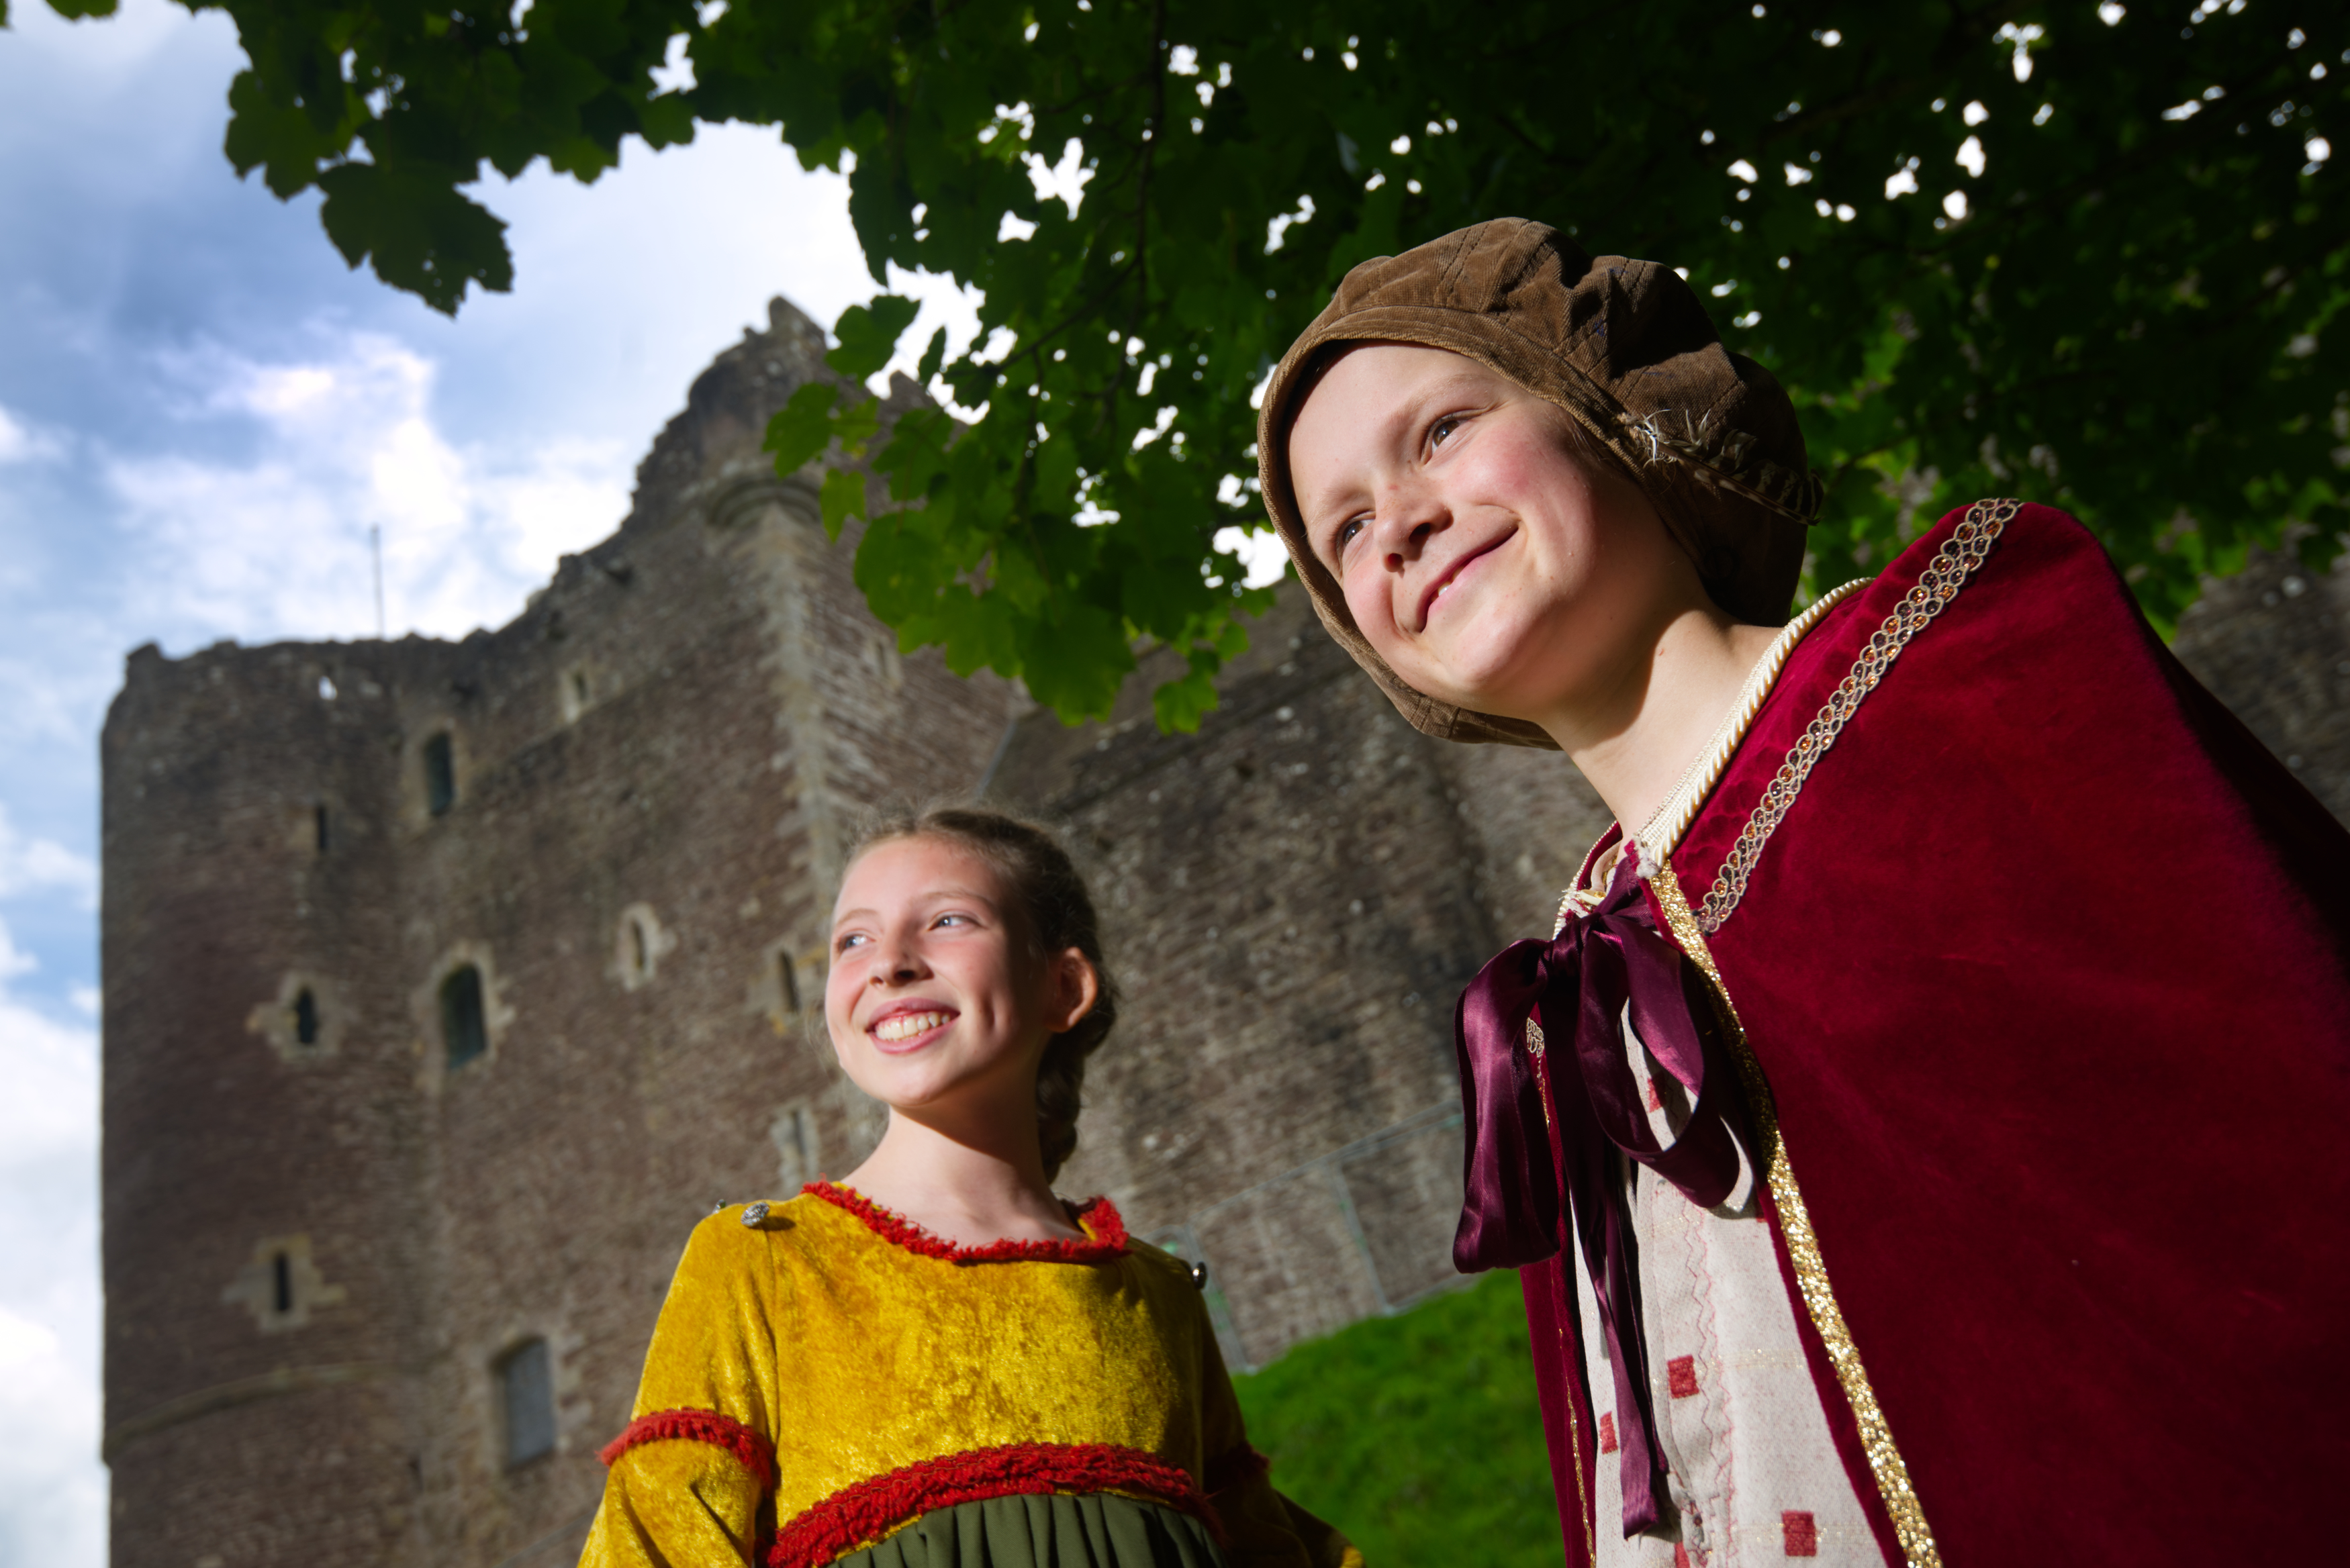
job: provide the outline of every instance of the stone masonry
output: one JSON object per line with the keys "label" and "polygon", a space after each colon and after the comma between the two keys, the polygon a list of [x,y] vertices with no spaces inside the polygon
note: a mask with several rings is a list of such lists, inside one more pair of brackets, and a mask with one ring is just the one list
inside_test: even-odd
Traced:
{"label": "stone masonry", "polygon": [[[634,509],[611,539],[564,565],[515,623],[452,644],[423,639],[133,654],[104,732],[106,1442],[120,1568],[540,1568],[573,1560],[602,1481],[595,1450],[625,1423],[646,1341],[686,1232],[714,1203],[779,1195],[861,1158],[881,1121],[834,1066],[819,1024],[825,913],[856,814],[871,801],[984,795],[1061,827],[1101,903],[1126,1019],[1094,1066],[1069,1193],[1108,1192],[1139,1232],[1209,1265],[1227,1358],[1260,1366],[1299,1339],[1447,1289],[1461,1169],[1450,1009],[1461,984],[1503,940],[1539,932],[1607,814],[1555,753],[1441,745],[1413,733],[1321,632],[1290,584],[1196,736],[1156,732],[1148,659],[1106,722],[1066,729],[994,678],[954,679],[933,653],[901,655],[816,521],[814,473],[780,481],[757,448],[767,415],[821,368],[822,333],[779,300],[768,326],[719,357],[640,468]],[[2193,667],[2342,814],[2350,807],[2350,572],[2316,579],[2267,558],[2189,612],[2178,644]]]}

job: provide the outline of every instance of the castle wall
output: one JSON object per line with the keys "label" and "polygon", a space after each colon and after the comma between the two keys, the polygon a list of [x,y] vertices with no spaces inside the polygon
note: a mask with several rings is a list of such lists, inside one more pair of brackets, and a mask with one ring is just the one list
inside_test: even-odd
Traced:
{"label": "castle wall", "polygon": [[[427,1314],[418,1178],[426,1146],[410,1063],[373,1023],[400,1008],[400,975],[380,960],[397,945],[398,912],[386,896],[400,853],[392,808],[398,684],[431,680],[441,649],[394,647],[364,672],[328,650],[298,646],[260,650],[216,649],[174,664],[142,649],[104,734],[106,1356],[116,1551],[121,1561],[377,1563],[401,1560],[416,1542],[411,1464],[418,1405],[408,1346]],[[291,1007],[304,987],[313,992],[312,1041],[297,1039]],[[270,1477],[279,1505],[260,1511],[241,1477]],[[318,695],[331,660],[339,695]]]}
{"label": "castle wall", "polygon": [[2289,556],[2256,550],[2243,573],[2206,584],[2202,596],[2181,618],[2173,646],[2181,659],[2340,819],[2350,823],[2350,555],[2324,573],[2312,573]]}

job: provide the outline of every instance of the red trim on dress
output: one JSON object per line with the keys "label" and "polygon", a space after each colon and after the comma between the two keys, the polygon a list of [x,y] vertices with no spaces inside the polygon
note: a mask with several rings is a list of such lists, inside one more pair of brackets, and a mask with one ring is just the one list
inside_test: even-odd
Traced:
{"label": "red trim on dress", "polygon": [[898,1527],[931,1512],[972,1501],[1013,1495],[1080,1495],[1107,1492],[1139,1494],[1201,1521],[1221,1545],[1229,1544],[1221,1521],[1187,1471],[1142,1450],[1108,1444],[1076,1445],[1025,1443],[963,1452],[927,1460],[856,1483],[834,1493],[781,1527],[767,1560],[768,1568],[816,1568],[879,1541]]}
{"label": "red trim on dress", "polygon": [[1099,1262],[1126,1254],[1128,1238],[1120,1215],[1107,1197],[1097,1197],[1083,1204],[1068,1206],[1073,1221],[1087,1231],[1088,1239],[1081,1241],[1003,1240],[971,1248],[938,1238],[916,1223],[879,1206],[864,1195],[823,1180],[806,1184],[802,1190],[852,1214],[882,1239],[920,1255],[961,1263],[1015,1262]]}
{"label": "red trim on dress", "polygon": [[773,1444],[764,1436],[742,1423],[712,1411],[694,1409],[674,1409],[650,1414],[632,1420],[620,1435],[600,1451],[599,1458],[608,1468],[632,1448],[652,1441],[677,1439],[698,1441],[724,1449],[738,1459],[764,1490],[772,1490],[776,1467]]}

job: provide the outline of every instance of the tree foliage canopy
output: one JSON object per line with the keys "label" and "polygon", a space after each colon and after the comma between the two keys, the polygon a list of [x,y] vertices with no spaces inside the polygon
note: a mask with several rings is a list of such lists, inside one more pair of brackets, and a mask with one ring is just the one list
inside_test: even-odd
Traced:
{"label": "tree foliage canopy", "polygon": [[[1253,595],[1217,532],[1263,522],[1253,486],[1253,392],[1347,266],[1494,214],[1542,217],[1593,250],[1670,261],[1715,297],[1725,337],[1790,386],[1829,490],[1807,581],[1824,587],[1875,565],[1950,503],[2012,493],[2064,505],[2099,533],[2158,622],[2293,522],[2314,565],[2331,559],[2345,524],[2350,253],[2340,198],[2350,10],[2304,0],[1874,4],[1658,0],[1639,7],[1544,0],[1472,10],[1426,0],[182,0],[231,14],[251,62],[231,87],[227,155],[284,198],[317,186],[326,232],[346,258],[443,310],[513,281],[502,225],[464,188],[538,160],[586,182],[614,165],[629,136],[660,148],[731,119],[778,128],[806,165],[850,170],[850,215],[877,282],[890,265],[950,275],[983,295],[981,340],[951,358],[933,337],[920,365],[982,416],[967,430],[931,410],[900,420],[873,455],[897,505],[875,508],[858,551],[857,581],[908,647],[941,643],[958,670],[993,665],[1069,717],[1104,711],[1142,639],[1187,651],[1191,673],[1158,692],[1162,723],[1195,724]],[[873,406],[816,389],[779,416],[769,441],[784,468],[877,438]],[[860,377],[887,363],[914,306],[887,296],[843,317],[834,367]],[[859,483],[827,486],[827,524],[868,509]],[[1039,196],[1040,172],[1084,180],[1080,200]],[[49,0],[68,16],[110,12],[116,0]]]}

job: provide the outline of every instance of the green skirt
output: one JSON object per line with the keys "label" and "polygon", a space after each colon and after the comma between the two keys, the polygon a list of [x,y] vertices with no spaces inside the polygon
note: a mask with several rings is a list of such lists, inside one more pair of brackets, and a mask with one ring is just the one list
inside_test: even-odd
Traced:
{"label": "green skirt", "polygon": [[1158,1504],[1107,1494],[1014,1496],[982,1500],[932,1511],[881,1542],[837,1559],[834,1568],[1226,1568],[1226,1558],[1201,1521]]}

